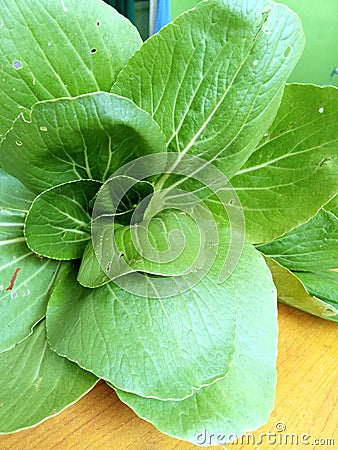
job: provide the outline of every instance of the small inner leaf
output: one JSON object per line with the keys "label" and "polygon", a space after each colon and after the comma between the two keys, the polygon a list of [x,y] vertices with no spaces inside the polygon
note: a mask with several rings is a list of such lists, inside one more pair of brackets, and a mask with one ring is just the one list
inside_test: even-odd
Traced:
{"label": "small inner leaf", "polygon": [[154,192],[153,185],[147,181],[140,181],[132,177],[122,175],[122,176],[111,177],[100,190],[97,195],[93,204],[93,208],[95,208],[95,217],[100,215],[114,217],[114,222],[125,225],[142,221],[144,212]]}
{"label": "small inner leaf", "polygon": [[80,258],[90,238],[90,232],[91,212],[89,208],[90,201],[96,194],[100,186],[99,182],[88,180],[80,180],[73,182],[67,183],[48,190],[39,195],[34,201],[27,214],[24,231],[26,241],[31,250],[38,254],[54,259],[66,260]]}
{"label": "small inner leaf", "polygon": [[205,241],[201,235],[198,226],[190,216],[179,211],[171,210],[165,210],[153,218],[141,222],[135,225],[121,226],[116,227],[115,223],[108,217],[103,217],[93,223],[93,236],[94,248],[89,243],[83,258],[78,277],[78,281],[86,287],[97,287],[126,274],[136,271],[155,275],[172,276],[185,274],[202,268],[205,263]]}

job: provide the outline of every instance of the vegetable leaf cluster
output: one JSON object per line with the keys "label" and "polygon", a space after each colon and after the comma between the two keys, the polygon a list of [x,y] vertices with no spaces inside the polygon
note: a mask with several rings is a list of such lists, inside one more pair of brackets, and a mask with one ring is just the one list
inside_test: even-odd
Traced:
{"label": "vegetable leaf cluster", "polygon": [[[166,434],[198,444],[196,437],[202,432],[239,435],[266,422],[273,406],[276,377],[277,325],[276,299],[327,319],[338,321],[337,256],[338,91],[335,87],[285,84],[302,51],[304,42],[299,18],[286,7],[269,0],[206,0],[143,43],[134,25],[100,0],[2,0],[0,11],[0,312],[2,319],[0,339],[0,433],[10,433],[36,424],[78,400],[103,378],[124,402]],[[237,256],[229,269],[233,248]]]}

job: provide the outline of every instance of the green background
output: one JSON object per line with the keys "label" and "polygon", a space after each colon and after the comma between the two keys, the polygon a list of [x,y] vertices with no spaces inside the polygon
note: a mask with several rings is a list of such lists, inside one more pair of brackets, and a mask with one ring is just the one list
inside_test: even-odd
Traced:
{"label": "green background", "polygon": [[[331,77],[329,76],[338,65],[338,0],[285,0],[280,2],[285,4],[295,11],[301,18],[307,42],[304,52],[289,81],[294,82],[316,83],[322,85],[333,84],[338,86],[338,73]],[[195,6],[199,2],[196,0],[171,0],[172,19],[185,10]]]}

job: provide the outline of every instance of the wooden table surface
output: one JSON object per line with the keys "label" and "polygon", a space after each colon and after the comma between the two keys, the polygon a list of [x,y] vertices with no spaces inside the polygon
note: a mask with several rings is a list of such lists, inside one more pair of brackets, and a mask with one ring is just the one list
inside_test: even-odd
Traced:
{"label": "wooden table surface", "polygon": [[[319,319],[280,304],[279,309],[279,343],[277,395],[274,410],[268,423],[253,434],[259,439],[260,433],[272,433],[269,440],[262,438],[263,442],[236,444],[227,445],[227,449],[297,449],[316,448],[329,449],[338,448],[338,439],[337,426],[338,420],[337,407],[337,357],[338,353],[337,324]],[[140,419],[126,406],[119,401],[113,392],[101,381],[89,394],[60,414],[32,429],[5,436],[0,436],[0,450],[49,450],[53,449],[92,450],[189,450],[199,448],[194,445],[171,438],[160,433],[150,424]],[[292,445],[287,433],[298,433],[298,444],[295,435]],[[285,431],[277,432],[276,427],[286,427]],[[272,444],[275,439],[281,440],[279,444]],[[317,446],[315,438],[322,438]],[[303,438],[303,444],[301,440],[304,434],[311,436]],[[336,441],[333,446],[332,438]]]}

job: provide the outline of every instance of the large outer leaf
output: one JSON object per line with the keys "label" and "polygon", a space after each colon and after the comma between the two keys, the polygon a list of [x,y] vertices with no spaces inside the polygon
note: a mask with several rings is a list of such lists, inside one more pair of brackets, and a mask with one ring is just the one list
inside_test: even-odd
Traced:
{"label": "large outer leaf", "polygon": [[59,354],[66,357],[100,377],[105,379],[122,389],[145,396],[167,399],[172,398],[182,398],[192,394],[193,389],[208,384],[225,375],[233,357],[236,322],[236,311],[233,304],[234,296],[232,286],[217,286],[217,282],[207,279],[183,295],[178,295],[167,299],[138,297],[127,292],[112,283],[96,289],[89,289],[74,285],[72,270],[65,281],[56,287],[49,303],[47,328],[49,341],[53,349]]}
{"label": "large outer leaf", "polygon": [[33,199],[32,194],[28,191],[15,179],[11,177],[0,169],[1,196],[0,201],[0,313],[1,321],[0,344],[0,353],[11,348],[31,334],[35,324],[45,316],[47,302],[49,298],[50,289],[59,267],[58,263],[40,258],[29,250],[24,241],[23,232],[24,217]]}
{"label": "large outer leaf", "polygon": [[331,87],[322,88],[310,85],[288,85],[286,89],[278,114],[272,126],[258,148],[238,174],[232,180],[243,207],[247,226],[247,237],[251,242],[258,243],[268,242],[306,221],[316,213],[322,205],[329,201],[338,191],[338,89]]}
{"label": "large outer leaf", "polygon": [[286,268],[280,265],[272,259],[266,257],[266,261],[272,273],[273,279],[277,289],[278,300],[288,305],[325,319],[336,320],[338,313],[338,309],[331,300],[331,303],[311,295],[304,285],[297,276]]}
{"label": "large outer leaf", "polygon": [[268,0],[211,0],[199,4],[196,8],[181,16],[147,41],[120,73],[111,91],[129,98],[152,115],[165,133],[170,150],[195,155],[214,162],[230,178],[244,163],[271,123],[278,107],[283,86],[301,53],[303,42],[298,18],[282,5],[277,5]]}
{"label": "large outer leaf", "polygon": [[26,238],[26,242],[32,251],[43,256],[54,259],[66,260],[80,258],[83,254],[88,242],[91,238],[90,234],[91,212],[89,204],[99,189],[101,184],[97,182],[89,180],[81,180],[60,185],[46,191],[36,197],[31,206],[26,217],[24,232]]}
{"label": "large outer leaf", "polygon": [[1,94],[0,113],[0,136],[6,132],[23,108],[29,108],[38,101],[62,97],[74,96],[95,91],[109,91],[118,73],[128,59],[141,44],[141,38],[132,24],[102,1],[98,0],[24,0],[2,0],[0,11],[0,90]]}
{"label": "large outer leaf", "polygon": [[321,271],[338,267],[338,196],[322,208],[317,215],[304,224],[296,228],[277,239],[265,245],[257,246],[260,251],[269,257],[274,259],[282,265],[293,271]]}
{"label": "large outer leaf", "polygon": [[161,431],[172,436],[188,440],[196,444],[203,444],[205,436],[221,436],[223,445],[227,442],[228,436],[240,435],[249,430],[254,429],[266,422],[273,406],[276,376],[275,369],[277,342],[276,309],[272,283],[268,281],[267,270],[257,254],[247,250],[233,275],[237,313],[235,352],[230,368],[225,378],[196,392],[190,397],[181,401],[162,401],[145,398],[117,390],[118,397],[126,403],[141,417],[151,422]]}
{"label": "large outer leaf", "polygon": [[35,329],[32,335],[13,349],[0,355],[0,433],[8,433],[32,426],[51,416],[55,415],[69,405],[75,402],[92,388],[96,384],[97,380],[93,375],[83,370],[76,365],[65,359],[61,358],[49,349],[45,331],[45,321],[42,321]]}
{"label": "large outer leaf", "polygon": [[[168,298],[141,298],[124,291],[112,283],[94,290],[75,286],[71,273],[55,288],[48,306],[47,319],[48,337],[53,349],[121,389],[144,396],[166,399],[178,399],[191,395],[194,390],[210,384],[226,375],[232,363],[234,348],[238,339],[243,339],[238,334],[236,322],[243,319],[238,314],[244,315],[248,332],[252,339],[250,345],[259,349],[271,363],[269,370],[273,373],[276,334],[275,313],[275,290],[269,273],[258,254],[250,247],[246,247],[239,266],[228,280],[221,285],[217,279],[223,261],[221,257],[208,275],[188,292]],[[267,311],[260,316],[264,318],[264,336],[269,336],[269,349],[265,351],[265,344],[258,339],[260,327],[256,328],[256,315],[246,314],[245,309],[237,312],[238,302],[248,303],[261,314],[260,301]],[[255,281],[251,278],[252,266],[255,266]],[[250,360],[250,351],[247,356]]]}
{"label": "large outer leaf", "polygon": [[105,180],[119,167],[125,163],[145,154],[161,152],[166,150],[164,137],[159,127],[146,112],[141,110],[129,100],[112,94],[100,92],[67,99],[42,102],[33,106],[29,121],[24,116],[19,117],[6,137],[0,149],[0,154],[4,169],[17,178],[29,189],[38,193],[60,184],[81,179]]}

